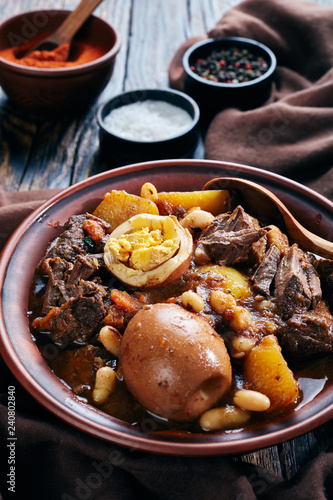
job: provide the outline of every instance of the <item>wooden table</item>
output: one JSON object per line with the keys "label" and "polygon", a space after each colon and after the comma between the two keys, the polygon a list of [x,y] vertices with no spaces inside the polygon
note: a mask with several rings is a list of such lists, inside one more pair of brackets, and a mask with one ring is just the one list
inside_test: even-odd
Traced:
{"label": "wooden table", "polygon": [[[98,154],[98,131],[96,112],[99,105],[111,97],[123,91],[141,87],[168,87],[168,65],[176,50],[186,38],[195,35],[204,35],[222,17],[223,13],[238,3],[239,0],[106,0],[96,9],[96,14],[116,25],[122,35],[122,46],[116,62],[115,70],[112,79],[96,103],[81,118],[73,119],[64,117],[60,120],[52,121],[32,117],[23,113],[9,102],[0,90],[0,163],[0,182],[7,191],[20,191],[44,188],[63,188],[108,168],[108,162],[101,160]],[[329,423],[296,439],[269,448],[233,458],[261,465],[284,478],[290,478],[298,470],[321,452],[326,450],[333,437],[333,423]],[[28,10],[54,8],[75,8],[78,1],[26,0],[7,1],[0,0],[0,19]],[[333,6],[333,0],[320,1]]]}

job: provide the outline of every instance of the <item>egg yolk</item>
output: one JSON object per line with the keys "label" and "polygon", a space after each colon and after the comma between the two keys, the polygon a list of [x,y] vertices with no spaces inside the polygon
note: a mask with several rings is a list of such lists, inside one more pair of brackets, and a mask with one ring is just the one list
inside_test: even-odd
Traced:
{"label": "egg yolk", "polygon": [[171,217],[165,217],[157,219],[153,219],[143,215],[131,220],[131,230],[117,238],[109,238],[107,245],[117,259],[133,269],[143,271],[148,271],[154,269],[172,257],[179,250],[180,238],[175,223]]}

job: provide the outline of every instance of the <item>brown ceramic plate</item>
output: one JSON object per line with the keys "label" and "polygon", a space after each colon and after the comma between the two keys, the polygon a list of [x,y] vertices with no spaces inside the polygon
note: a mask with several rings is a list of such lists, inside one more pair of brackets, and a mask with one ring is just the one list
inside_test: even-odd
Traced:
{"label": "brown ceramic plate", "polygon": [[47,244],[61,232],[61,227],[71,215],[93,210],[103,197],[104,193],[112,189],[123,189],[138,195],[143,182],[149,181],[156,185],[158,190],[188,190],[201,189],[208,180],[221,176],[237,176],[254,181],[273,191],[288,207],[295,216],[310,230],[333,241],[333,203],[313,191],[287,179],[259,169],[236,164],[199,160],[166,160],[133,165],[109,171],[87,179],[66,189],[43,205],[26,219],[11,237],[2,254],[0,268],[1,307],[0,312],[1,344],[1,354],[17,379],[33,397],[55,415],[77,428],[104,440],[140,450],[157,453],[179,455],[212,455],[244,453],[294,438],[315,428],[333,417],[333,387],[328,385],[312,400],[293,413],[278,418],[257,428],[244,429],[237,432],[211,433],[155,432],[154,419],[147,418],[138,428],[111,417],[79,400],[51,371],[34,344],[29,330],[27,317],[29,289],[33,278],[34,270],[45,251]]}

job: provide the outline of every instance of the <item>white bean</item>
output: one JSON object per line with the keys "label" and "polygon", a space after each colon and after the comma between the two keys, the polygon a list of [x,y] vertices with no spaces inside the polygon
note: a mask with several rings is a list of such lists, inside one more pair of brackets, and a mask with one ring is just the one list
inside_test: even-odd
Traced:
{"label": "white bean", "polygon": [[232,309],[237,306],[236,305],[236,300],[234,296],[230,293],[225,293],[224,291],[220,290],[215,290],[211,292],[210,297],[210,303],[213,310],[219,314],[223,315],[227,309]]}
{"label": "white bean", "polygon": [[250,419],[250,413],[240,408],[232,406],[223,407],[215,408],[208,410],[201,415],[199,422],[200,425],[203,430],[211,431],[231,429],[241,427]]}
{"label": "white bean", "polygon": [[253,337],[248,337],[241,335],[240,335],[236,337],[231,341],[232,352],[232,356],[235,358],[241,358],[243,357],[251,351],[256,345],[256,339]]}
{"label": "white bean", "polygon": [[227,320],[234,331],[246,331],[254,333],[256,330],[256,325],[252,320],[250,312],[244,307],[237,305],[236,298],[230,293],[226,293],[221,290],[216,290],[210,293],[210,303],[213,310],[223,316]]}
{"label": "white bean", "polygon": [[158,195],[156,187],[151,183],[149,182],[144,183],[141,188],[141,193],[140,193],[142,198],[148,199],[154,202],[156,202],[158,199]]}
{"label": "white bean", "polygon": [[249,390],[240,390],[235,393],[233,399],[233,403],[237,406],[245,410],[251,411],[255,411],[260,412],[268,410],[271,404],[269,398],[265,395],[257,391]]}
{"label": "white bean", "polygon": [[105,348],[117,358],[119,357],[122,337],[121,336],[117,329],[111,326],[105,326],[101,328],[99,333],[98,340],[102,343]]}
{"label": "white bean", "polygon": [[194,312],[199,312],[203,310],[205,305],[203,300],[201,296],[195,292],[191,290],[189,290],[182,293],[181,300],[183,307]]}
{"label": "white bean", "polygon": [[93,399],[96,404],[103,404],[107,399],[112,392],[114,392],[117,378],[115,371],[109,366],[105,366],[98,369],[96,373],[95,385],[93,391],[92,395]]}
{"label": "white bean", "polygon": [[180,222],[183,227],[188,229],[195,228],[203,229],[209,225],[214,220],[214,216],[209,212],[199,209],[195,209],[187,214]]}

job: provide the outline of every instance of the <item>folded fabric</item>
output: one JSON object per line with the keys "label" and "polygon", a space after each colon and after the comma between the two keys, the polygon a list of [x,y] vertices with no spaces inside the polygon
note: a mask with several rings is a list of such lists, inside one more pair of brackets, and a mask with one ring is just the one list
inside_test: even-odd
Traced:
{"label": "folded fabric", "polygon": [[50,189],[19,192],[6,192],[0,185],[0,251],[2,250],[7,240],[19,225],[30,213],[41,205],[43,201],[45,201],[57,193],[60,189]]}
{"label": "folded fabric", "polygon": [[[217,113],[209,125],[205,141],[205,155],[207,159],[214,159],[236,162],[272,171],[308,185],[333,200],[333,80],[333,8],[306,1],[272,0],[246,0],[226,13],[216,26],[208,34],[209,39],[227,36],[239,36],[257,40],[272,49],[277,58],[277,67],[270,97],[263,105],[256,109],[245,111],[229,108]],[[203,37],[187,39],[178,50],[170,63],[169,76],[171,86],[183,90],[184,75],[182,65],[182,56],[188,47]]]}

